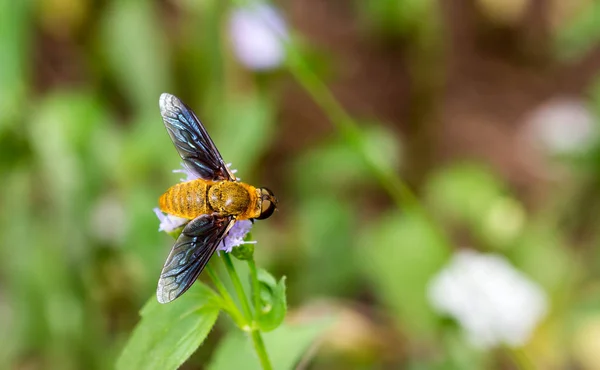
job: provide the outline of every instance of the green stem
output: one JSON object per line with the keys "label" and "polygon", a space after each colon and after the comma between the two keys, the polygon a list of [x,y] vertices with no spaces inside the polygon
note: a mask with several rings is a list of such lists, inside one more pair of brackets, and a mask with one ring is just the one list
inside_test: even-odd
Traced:
{"label": "green stem", "polygon": [[398,208],[408,208],[425,219],[432,228],[434,234],[440,243],[450,249],[450,244],[446,236],[437,223],[423,207],[408,185],[398,176],[392,167],[374,158],[364,145],[362,137],[362,131],[360,127],[350,115],[343,108],[325,84],[309,67],[293,41],[287,41],[287,65],[290,72],[299,83],[304,87],[315,103],[319,105],[341,135],[344,140],[350,144],[363,159],[373,175],[393,200]]}
{"label": "green stem", "polygon": [[240,279],[233,264],[232,260],[228,253],[224,253],[222,258],[229,274],[241,304],[247,320],[253,324],[250,327],[250,332],[254,348],[259,358],[261,365],[264,370],[271,370],[272,368],[260,331],[254,326],[251,310]]}
{"label": "green stem", "polygon": [[223,260],[229,275],[232,281],[233,285],[242,307],[244,314],[249,322],[252,320],[252,313],[244,290],[240,279],[233,264],[232,260],[229,253],[223,253]]}
{"label": "green stem", "polygon": [[419,202],[408,186],[396,176],[395,171],[388,166],[383,165],[377,161],[364,150],[361,130],[351,117],[342,107],[325,84],[321,81],[307,65],[295,47],[288,45],[288,68],[297,81],[303,86],[312,98],[314,102],[321,106],[324,112],[335,126],[345,140],[353,146],[361,156],[374,175],[394,200],[399,207],[405,207],[418,208]]}
{"label": "green stem", "polygon": [[255,315],[259,315],[258,314],[261,308],[260,299],[260,284],[258,279],[256,263],[253,258],[247,261],[249,268],[252,282],[253,298],[253,303],[255,311]]}
{"label": "green stem", "polygon": [[240,329],[249,326],[248,322],[241,313],[238,308],[233,299],[220,279],[216,273],[210,265],[206,266],[206,270],[215,287],[216,287],[220,294],[225,304],[225,310],[229,313],[233,320]]}
{"label": "green stem", "polygon": [[508,354],[513,360],[518,369],[523,370],[532,370],[536,368],[533,363],[526,353],[521,349],[506,348]]}
{"label": "green stem", "polygon": [[[283,40],[287,51],[287,67],[296,80],[304,87],[311,97],[322,109],[346,141],[352,145],[363,158],[370,169],[381,185],[391,196],[399,208],[410,207],[417,210],[426,215],[423,211],[417,198],[411,190],[396,174],[394,169],[374,159],[364,148],[362,137],[362,131],[353,119],[343,108],[328,88],[324,82],[320,80],[307,64],[302,55],[296,41],[292,38]],[[253,4],[253,0],[232,0],[231,2],[239,6],[248,6]]]}
{"label": "green stem", "polygon": [[259,358],[261,365],[264,370],[271,370],[272,368],[260,331],[256,330],[252,330],[251,335],[255,350]]}

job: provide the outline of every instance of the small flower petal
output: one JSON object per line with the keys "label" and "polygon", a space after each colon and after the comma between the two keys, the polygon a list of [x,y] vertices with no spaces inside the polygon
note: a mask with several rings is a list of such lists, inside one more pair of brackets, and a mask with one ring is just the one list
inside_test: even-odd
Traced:
{"label": "small flower petal", "polygon": [[244,238],[251,229],[253,225],[251,221],[247,220],[242,220],[236,222],[230,230],[228,234],[221,243],[218,248],[219,251],[224,251],[228,253],[235,247],[244,244],[255,244],[257,241],[244,241]]}
{"label": "small flower petal", "polygon": [[164,231],[168,233],[173,231],[179,228],[185,224],[188,220],[188,219],[175,216],[161,212],[159,208],[154,208],[153,210],[160,222],[158,231]]}
{"label": "small flower petal", "polygon": [[180,179],[181,182],[185,182],[194,180],[199,178],[199,176],[194,172],[188,169],[186,165],[183,163],[181,163],[181,167],[180,169],[176,169],[171,172],[176,173],[182,173],[186,175],[186,179]]}

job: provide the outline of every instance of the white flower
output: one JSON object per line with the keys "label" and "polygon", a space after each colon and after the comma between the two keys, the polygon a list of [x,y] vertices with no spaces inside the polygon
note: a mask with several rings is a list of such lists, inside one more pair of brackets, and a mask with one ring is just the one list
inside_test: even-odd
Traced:
{"label": "white flower", "polygon": [[593,140],[597,138],[597,132],[593,115],[583,102],[575,98],[564,97],[550,100],[534,110],[530,115],[525,126],[525,137],[535,144],[540,145],[551,153],[558,154],[577,152],[587,149],[593,144]]}
{"label": "white flower", "polygon": [[547,313],[547,298],[541,287],[516,269],[502,256],[493,254],[482,254],[472,251],[459,251],[453,257],[447,266],[438,273],[432,280],[429,287],[429,299],[433,307],[440,313],[449,315],[457,320],[465,331],[469,340],[477,347],[487,348],[502,344],[513,346],[521,346],[527,342],[536,326]]}
{"label": "white flower", "polygon": [[284,60],[285,56],[285,49],[284,42],[288,35],[287,27],[285,21],[277,10],[271,6],[266,4],[259,4],[250,6],[237,8],[231,12],[229,22],[229,31],[233,46],[234,53],[241,63],[251,70],[267,70],[274,69],[280,66]]}
{"label": "white flower", "polygon": [[90,224],[90,230],[97,238],[106,242],[117,244],[124,238],[125,234],[127,217],[126,219],[125,210],[121,201],[115,195],[104,195],[96,202],[91,211]]}

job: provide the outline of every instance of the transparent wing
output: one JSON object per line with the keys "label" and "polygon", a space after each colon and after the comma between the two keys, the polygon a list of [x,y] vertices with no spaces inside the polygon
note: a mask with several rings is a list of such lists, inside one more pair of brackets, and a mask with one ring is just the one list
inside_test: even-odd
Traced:
{"label": "transparent wing", "polygon": [[163,121],[172,140],[178,152],[188,169],[194,172],[202,179],[215,181],[220,180],[236,181],[235,177],[224,162],[218,150],[202,124],[191,109],[175,96],[164,92],[160,97],[159,104]]}
{"label": "transparent wing", "polygon": [[159,279],[157,291],[157,298],[160,303],[168,303],[179,297],[193,284],[208,262],[220,243],[235,221],[231,216],[224,217],[215,215],[202,215],[188,223],[175,243],[165,263]]}

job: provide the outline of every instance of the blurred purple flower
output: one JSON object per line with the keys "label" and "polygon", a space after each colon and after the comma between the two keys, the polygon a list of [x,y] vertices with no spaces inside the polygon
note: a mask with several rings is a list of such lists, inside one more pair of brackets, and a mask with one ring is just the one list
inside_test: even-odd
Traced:
{"label": "blurred purple flower", "polygon": [[278,67],[283,63],[285,56],[285,47],[284,43],[288,36],[287,25],[278,10],[271,6],[266,4],[259,4],[250,6],[237,8],[233,10],[230,15],[229,24],[229,31],[233,46],[234,53],[241,63],[249,69],[258,71],[274,69]]}
{"label": "blurred purple flower", "polygon": [[473,251],[458,251],[450,261],[432,280],[429,286],[429,300],[433,307],[439,312],[450,316],[457,320],[465,331],[469,340],[477,347],[488,348],[504,344],[515,346],[524,345],[529,339],[534,329],[547,312],[547,297],[541,287],[515,268],[502,256],[494,254],[483,254]]}

